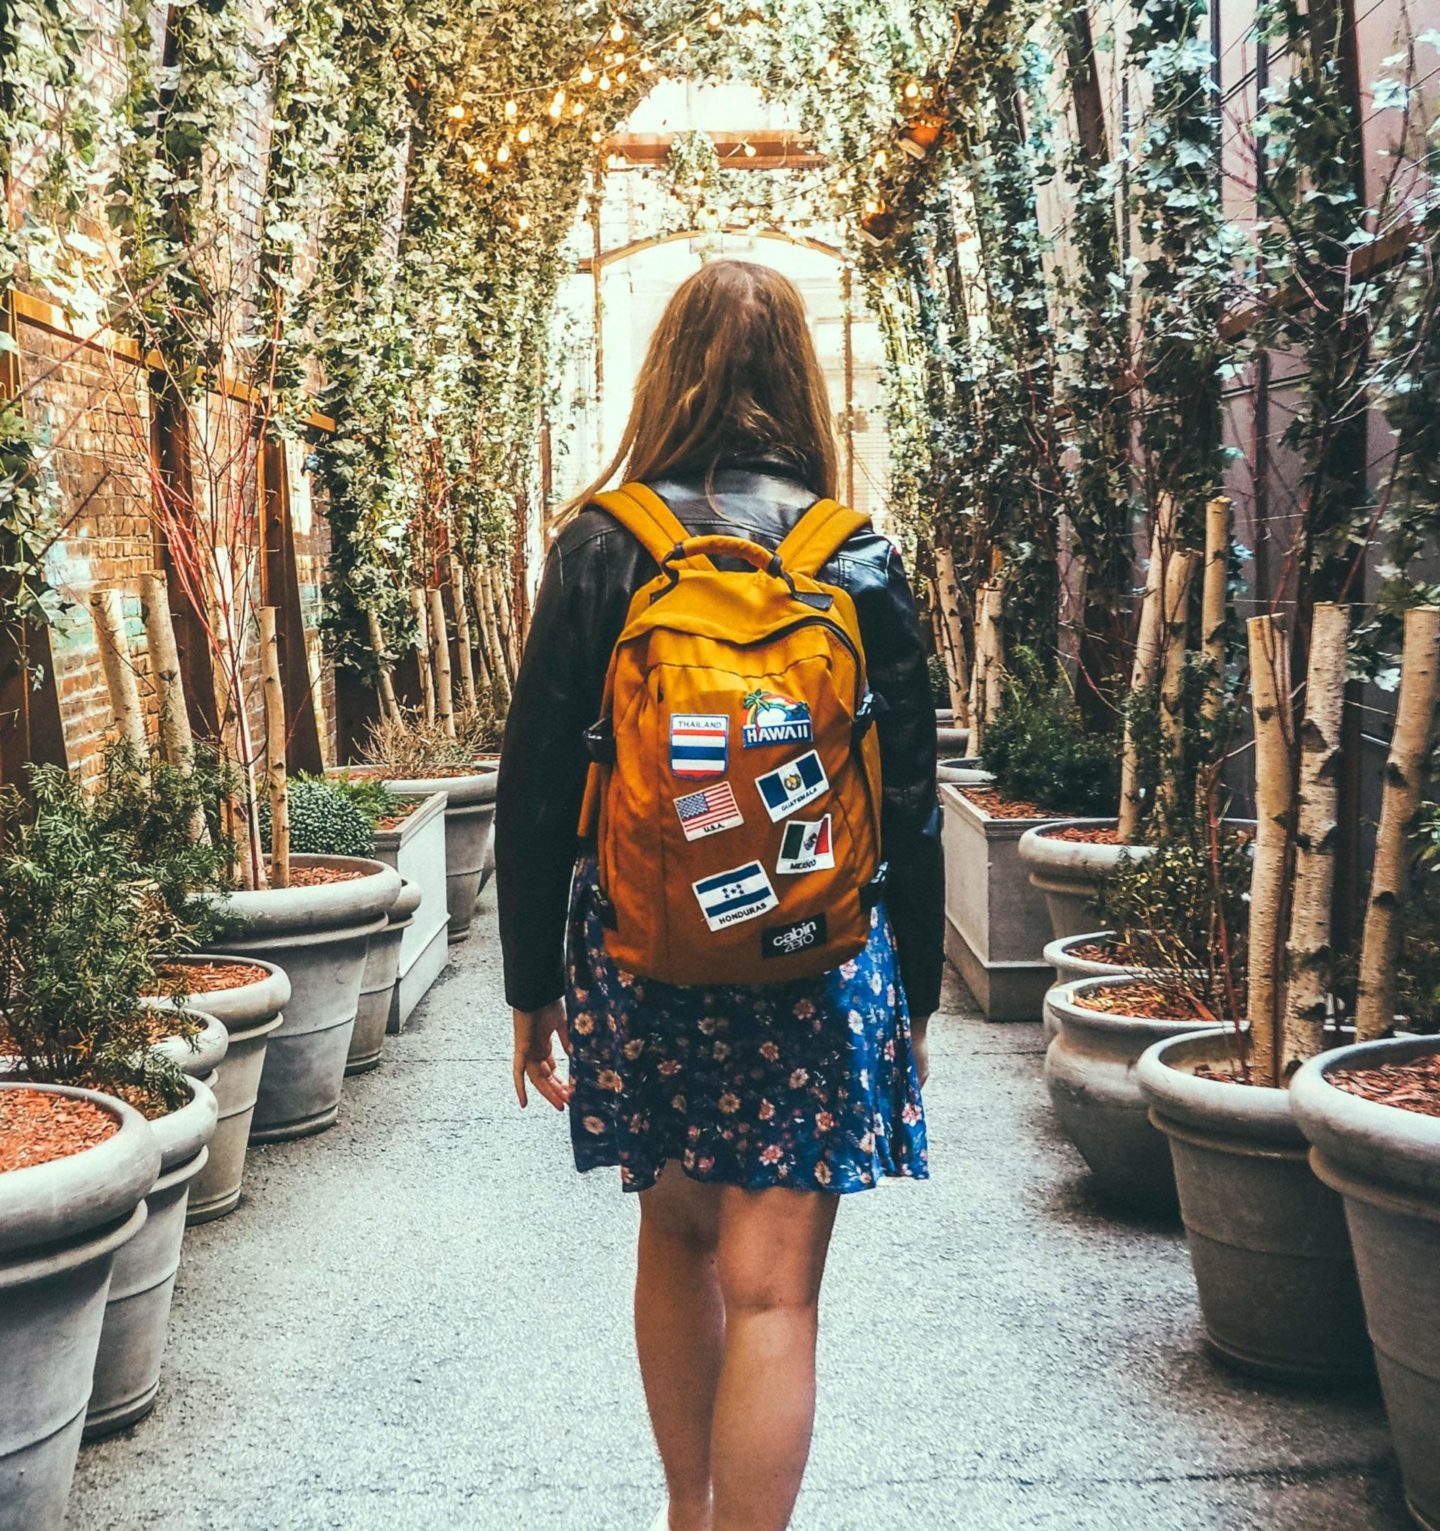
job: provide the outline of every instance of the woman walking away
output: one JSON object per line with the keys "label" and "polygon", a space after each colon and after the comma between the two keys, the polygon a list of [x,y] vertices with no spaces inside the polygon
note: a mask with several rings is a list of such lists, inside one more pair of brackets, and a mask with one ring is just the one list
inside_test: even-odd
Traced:
{"label": "woman walking away", "polygon": [[[507,997],[514,1010],[514,1088],[523,1107],[531,1090],[568,1115],[578,1169],[615,1167],[641,1208],[634,1318],[638,1357],[669,1495],[656,1531],[778,1531],[788,1526],[808,1455],[814,1415],[817,1299],[839,1198],[891,1176],[925,1178],[926,1023],[939,998],[942,926],[935,727],[919,620],[895,547],[833,501],[837,460],[827,393],[797,289],[770,268],[727,259],[706,265],[674,294],[651,341],[619,452],[604,476],[560,513],[505,731],[498,795],[496,865]],[[624,468],[625,489],[599,493]]]}

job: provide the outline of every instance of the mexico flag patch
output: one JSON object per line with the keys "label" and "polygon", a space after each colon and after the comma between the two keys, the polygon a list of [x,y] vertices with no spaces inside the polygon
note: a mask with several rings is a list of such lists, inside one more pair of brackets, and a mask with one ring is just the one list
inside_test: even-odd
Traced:
{"label": "mexico flag patch", "polygon": [[827,814],[818,821],[793,820],[786,824],[776,867],[777,874],[795,875],[823,869],[831,869],[835,866],[832,837],[832,817]]}

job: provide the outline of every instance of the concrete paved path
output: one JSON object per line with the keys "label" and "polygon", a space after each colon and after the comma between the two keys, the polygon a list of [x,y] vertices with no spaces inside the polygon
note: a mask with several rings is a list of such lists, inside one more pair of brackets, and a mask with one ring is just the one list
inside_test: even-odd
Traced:
{"label": "concrete paved path", "polygon": [[[544,1107],[521,1114],[509,1099],[507,1034],[491,913],[377,1071],[351,1083],[338,1127],[319,1137],[254,1153],[240,1210],[188,1235],[161,1398],[153,1417],[131,1432],[83,1451],[71,1508],[73,1531],[645,1531],[662,1495],[630,1343],[628,1309],[635,1210],[612,1175],[575,1176],[562,1123]],[[1405,1526],[1379,1408],[1374,1398],[1321,1398],[1248,1384],[1216,1369],[1201,1349],[1184,1243],[1175,1228],[1115,1218],[1091,1201],[1080,1163],[1048,1124],[1038,1026],[988,1027],[967,1014],[958,983],[934,1029],[934,1079],[927,1093],[934,1177],[928,1185],[894,1184],[849,1200],[840,1215],[824,1304],[818,1436],[795,1531],[1237,1531],[1364,1531]]]}

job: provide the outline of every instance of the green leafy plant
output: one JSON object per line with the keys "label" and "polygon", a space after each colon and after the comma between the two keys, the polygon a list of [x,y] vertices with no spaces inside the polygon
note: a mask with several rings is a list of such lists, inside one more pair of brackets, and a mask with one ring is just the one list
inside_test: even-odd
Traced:
{"label": "green leafy plant", "polygon": [[1021,648],[1013,652],[1001,705],[987,726],[982,764],[995,775],[997,788],[1008,797],[1031,801],[1056,814],[1095,817],[1112,814],[1118,792],[1119,766],[1116,740],[1088,728],[1065,678],[1048,678],[1033,651]]}
{"label": "green leafy plant", "polygon": [[[361,857],[373,856],[376,821],[389,807],[389,795],[381,782],[298,774],[289,781],[290,845],[292,853]],[[271,820],[268,800],[261,807],[261,828],[265,849],[269,850]]]}

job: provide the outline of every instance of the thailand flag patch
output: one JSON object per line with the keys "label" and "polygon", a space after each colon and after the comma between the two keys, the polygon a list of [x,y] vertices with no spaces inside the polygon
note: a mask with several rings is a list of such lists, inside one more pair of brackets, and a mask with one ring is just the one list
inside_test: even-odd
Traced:
{"label": "thailand flag patch", "polygon": [[673,714],[670,719],[670,764],[672,773],[678,777],[700,778],[723,775],[727,767],[729,720],[726,715]]}
{"label": "thailand flag patch", "polygon": [[817,821],[792,820],[786,826],[776,867],[776,873],[794,875],[834,867],[831,815],[827,814]]}
{"label": "thailand flag patch", "polygon": [[755,918],[775,907],[778,901],[763,866],[758,862],[753,862],[713,875],[693,884],[693,889],[710,931],[716,932],[735,924]]}
{"label": "thailand flag patch", "polygon": [[830,786],[818,753],[812,750],[775,770],[757,778],[755,783],[772,823],[786,818],[824,794]]}

